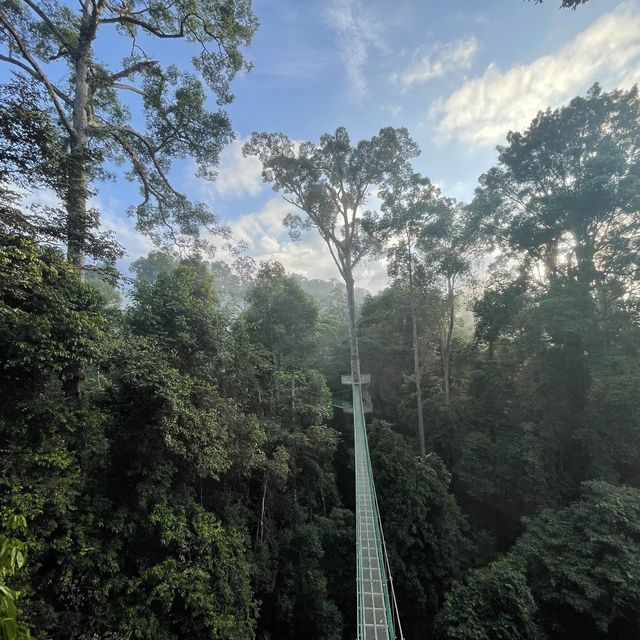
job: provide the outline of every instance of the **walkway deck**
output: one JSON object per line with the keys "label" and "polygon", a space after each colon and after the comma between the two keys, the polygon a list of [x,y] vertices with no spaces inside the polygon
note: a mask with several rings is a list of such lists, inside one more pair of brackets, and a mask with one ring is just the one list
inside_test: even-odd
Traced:
{"label": "walkway deck", "polygon": [[395,640],[382,545],[382,536],[380,528],[368,446],[361,388],[360,384],[352,384],[354,427],[356,483],[356,545],[357,567],[358,629],[358,640]]}

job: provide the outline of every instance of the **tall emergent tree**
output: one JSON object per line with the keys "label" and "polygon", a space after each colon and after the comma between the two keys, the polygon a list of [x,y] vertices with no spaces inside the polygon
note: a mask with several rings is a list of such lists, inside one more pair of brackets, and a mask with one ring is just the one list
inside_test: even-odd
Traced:
{"label": "tall emergent tree", "polygon": [[420,152],[405,128],[396,129],[389,127],[380,130],[378,134],[353,146],[345,128],[338,128],[335,133],[322,135],[318,146],[308,141],[297,146],[286,135],[279,133],[254,133],[243,149],[244,155],[257,155],[263,163],[263,179],[273,184],[274,189],[282,193],[285,199],[304,213],[306,217],[290,213],[284,220],[294,237],[299,237],[301,232],[313,228],[317,230],[326,244],[346,286],[350,333],[351,369],[353,380],[359,382],[360,370],[357,337],[354,274],[354,268],[372,249],[377,241],[374,226],[375,214],[365,209],[368,197],[374,187],[405,166],[410,158]]}
{"label": "tall emergent tree", "polygon": [[[523,456],[522,461],[539,459],[546,471],[547,495],[570,496],[581,481],[593,478],[611,478],[631,484],[637,483],[640,454],[637,433],[628,427],[637,424],[638,350],[638,284],[640,280],[640,100],[637,88],[604,92],[595,84],[586,95],[574,98],[567,106],[539,113],[526,131],[509,133],[506,146],[499,148],[498,164],[482,176],[470,210],[488,243],[496,243],[502,252],[493,275],[494,284],[476,304],[477,336],[487,344],[492,373],[487,369],[485,400],[500,386],[515,398],[512,407],[521,406],[518,412],[506,409],[504,427],[499,412],[493,422],[484,424],[486,442],[508,442],[514,423],[535,431],[540,454]],[[538,486],[526,481],[534,489],[523,492],[524,504],[539,504]],[[475,476],[474,487],[482,486]]]}
{"label": "tall emergent tree", "polygon": [[468,275],[471,269],[476,239],[476,230],[465,218],[465,213],[461,205],[451,198],[440,198],[438,205],[437,218],[430,233],[426,233],[421,236],[419,244],[424,258],[424,268],[428,277],[434,280],[439,288],[442,301],[440,317],[440,353],[442,365],[443,386],[446,403],[450,403],[451,367],[456,311],[456,301],[459,296],[462,278]]}
{"label": "tall emergent tree", "polygon": [[592,295],[601,310],[607,308],[622,285],[629,291],[636,289],[640,270],[638,247],[640,240],[640,180],[637,175],[640,162],[640,100],[637,86],[628,91],[620,90],[604,93],[596,83],[585,96],[576,97],[564,108],[540,112],[525,132],[510,132],[507,137],[508,144],[499,148],[498,165],[481,176],[471,210],[487,236],[511,252],[515,260],[525,258],[529,273],[542,274],[542,279],[548,281],[562,279],[575,283],[584,302]]}
{"label": "tall emergent tree", "polygon": [[[189,237],[197,238],[200,225],[223,233],[214,214],[201,204],[189,202],[171,183],[170,172],[173,158],[193,156],[203,177],[212,177],[222,147],[232,138],[231,126],[225,110],[208,111],[204,84],[212,90],[220,107],[232,101],[229,85],[236,72],[246,66],[241,50],[251,39],[258,25],[249,0],[175,0],[169,3],[156,0],[80,0],[75,7],[61,0],[3,0],[0,5],[0,60],[27,75],[43,88],[67,144],[66,177],[60,194],[66,205],[66,241],[69,260],[81,274],[88,250],[89,231],[98,225],[98,213],[88,208],[91,181],[105,174],[101,171],[104,161],[128,162],[130,178],[140,184],[142,200],[135,208],[138,228],[158,240],[184,244]],[[149,52],[160,50],[154,40],[186,42],[196,50],[192,73],[183,72],[173,65],[164,65]],[[115,68],[96,59],[96,50],[112,47],[118,36],[126,52],[122,64]],[[140,100],[145,125],[132,121],[123,93]]]}
{"label": "tall emergent tree", "polygon": [[415,247],[423,235],[427,233],[437,217],[438,207],[441,201],[438,190],[429,179],[417,173],[393,175],[384,186],[382,192],[383,202],[382,207],[383,215],[380,228],[386,240],[395,240],[387,250],[389,276],[408,280],[412,328],[412,343],[418,424],[418,437],[422,455],[426,454],[426,440],[423,416],[420,363],[418,339],[417,306],[415,280],[416,272],[423,270]]}
{"label": "tall emergent tree", "polygon": [[[469,272],[474,245],[474,232],[466,222],[462,208],[454,199],[444,197],[429,179],[417,173],[400,173],[388,180],[381,191],[384,215],[378,227],[382,238],[388,242],[389,276],[402,278],[408,280],[412,321],[414,366],[418,414],[419,434],[423,434],[423,427],[418,343],[416,281],[436,289],[441,300],[438,311],[440,332],[439,347],[442,369],[443,387],[446,403],[450,398],[451,359],[456,309],[455,305],[461,278]],[[419,440],[424,441],[424,435],[419,435]]]}

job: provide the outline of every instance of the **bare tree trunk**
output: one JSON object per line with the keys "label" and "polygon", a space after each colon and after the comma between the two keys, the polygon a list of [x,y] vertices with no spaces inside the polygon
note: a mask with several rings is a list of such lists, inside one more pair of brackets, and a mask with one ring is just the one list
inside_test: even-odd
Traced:
{"label": "bare tree trunk", "polygon": [[[88,13],[88,2],[83,13],[78,45],[75,56],[75,87],[72,118],[72,132],[69,142],[70,146],[67,173],[66,197],[67,227],[67,259],[75,269],[79,278],[84,281],[84,272],[86,243],[89,227],[89,221],[87,213],[88,189],[88,164],[89,160],[88,145],[90,89],[89,84],[89,63],[92,55],[91,44],[95,36],[97,26],[98,8],[93,16]],[[83,392],[84,374],[83,367],[78,363],[72,363],[64,374],[64,387],[66,394],[79,400]]]}
{"label": "bare tree trunk", "polygon": [[[87,207],[88,189],[85,162],[87,155],[87,139],[82,133],[76,133],[70,140],[70,154],[68,165],[66,202],[67,218],[67,259],[75,269],[80,279],[84,281],[85,244],[87,229]],[[83,119],[82,115],[76,118],[74,112],[74,121]]]}
{"label": "bare tree trunk", "polygon": [[67,212],[67,256],[69,261],[76,269],[80,278],[84,279],[85,248],[89,222],[87,214],[88,186],[88,174],[87,167],[89,160],[88,143],[90,90],[89,81],[89,64],[92,54],[91,46],[96,33],[98,14],[90,15],[86,7],[83,12],[78,44],[75,55],[75,86],[72,119],[73,132],[70,138],[70,152],[67,176],[66,206]]}
{"label": "bare tree trunk", "polygon": [[291,393],[290,397],[291,405],[290,403],[291,415],[291,424],[292,428],[295,427],[296,420],[295,407],[295,379],[294,370],[291,373]]}
{"label": "bare tree trunk", "polygon": [[442,349],[443,373],[445,400],[448,405],[450,401],[450,369],[451,347],[455,316],[454,283],[450,277],[447,277],[447,297],[446,301],[447,307],[446,313],[447,315],[447,324]]}
{"label": "bare tree trunk", "polygon": [[[88,97],[88,65],[85,57],[79,53],[76,63],[76,81],[73,111],[73,125],[74,131],[70,138],[70,153],[67,170],[66,208],[67,212],[67,259],[74,268],[79,278],[84,281],[85,248],[88,222],[87,213],[88,184],[86,166],[87,159]],[[65,372],[64,381],[65,394],[79,400],[82,394],[84,373],[81,364],[72,363]]]}
{"label": "bare tree trunk", "polygon": [[426,455],[426,441],[423,417],[420,364],[418,346],[417,321],[417,316],[415,296],[413,281],[411,245],[408,241],[409,267],[409,281],[412,327],[412,342],[414,361],[414,372],[416,395],[418,426],[418,436],[421,455]]}
{"label": "bare tree trunk", "polygon": [[446,345],[443,352],[443,377],[444,387],[445,401],[448,405],[450,401],[450,358],[449,349]]}
{"label": "bare tree trunk", "polygon": [[262,498],[261,503],[261,508],[260,519],[257,527],[256,534],[256,539],[255,546],[257,547],[258,542],[262,542],[264,538],[264,521],[266,500],[268,475],[266,469],[265,472]]}
{"label": "bare tree trunk", "polygon": [[357,330],[355,296],[354,278],[350,267],[345,273],[345,279],[347,298],[350,342],[351,372],[353,383],[360,383],[360,365],[358,345]]}

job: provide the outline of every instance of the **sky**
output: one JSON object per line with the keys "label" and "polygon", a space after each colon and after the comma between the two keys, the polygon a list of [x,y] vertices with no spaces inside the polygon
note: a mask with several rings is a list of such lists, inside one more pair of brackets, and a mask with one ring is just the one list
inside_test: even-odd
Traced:
{"label": "sky", "polygon": [[[321,134],[346,125],[353,141],[373,136],[382,126],[405,126],[423,151],[413,164],[449,195],[468,202],[479,176],[496,162],[495,146],[504,142],[507,131],[525,129],[539,110],[563,105],[598,81],[606,88],[629,87],[640,80],[640,0],[592,0],[575,11],[559,9],[560,0],[546,0],[542,5],[518,0],[253,0],[260,27],[246,54],[254,69],[238,75],[233,84],[235,99],[228,109],[238,138],[224,150],[216,183],[197,179],[193,162],[180,162],[174,174],[178,188],[194,199],[207,202],[256,259],[277,259],[288,269],[309,277],[328,278],[339,276],[328,252],[314,231],[294,243],[281,223],[291,206],[261,180],[259,160],[242,157],[241,144],[253,131],[282,131],[295,140],[317,140]],[[112,228],[129,253],[122,267],[152,248],[135,230],[126,209],[137,201],[137,188],[120,181],[101,185],[94,203],[101,208],[104,227]],[[358,284],[374,292],[387,284],[384,262],[378,260],[363,264],[357,274]],[[165,42],[157,52],[161,61],[188,65],[190,57],[186,48],[167,49]],[[110,60],[126,54],[120,41],[109,36],[101,40],[97,53]]]}

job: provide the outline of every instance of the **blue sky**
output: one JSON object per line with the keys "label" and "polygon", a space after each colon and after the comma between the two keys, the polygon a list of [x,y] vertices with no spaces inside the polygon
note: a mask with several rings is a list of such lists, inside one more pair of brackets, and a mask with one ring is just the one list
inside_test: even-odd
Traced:
{"label": "blue sky", "polygon": [[[295,140],[316,140],[321,133],[346,125],[354,141],[374,134],[381,126],[406,126],[423,151],[414,165],[450,195],[468,201],[479,175],[495,161],[495,149],[510,128],[524,128],[541,108],[561,105],[599,80],[606,88],[629,86],[640,79],[640,1],[593,0],[575,11],[559,10],[560,0],[546,0],[542,6],[520,0],[256,0],[253,4],[261,25],[247,54],[255,67],[234,80],[235,102],[228,108],[239,140],[224,151],[218,182],[210,184],[196,178],[191,162],[180,163],[175,174],[178,187],[196,199],[207,201],[256,257],[279,259],[287,268],[311,277],[332,277],[338,275],[319,239],[312,234],[293,244],[280,222],[289,208],[270,187],[261,185],[259,161],[241,157],[240,142],[253,131],[282,131]],[[149,249],[149,243],[139,237],[126,215],[127,206],[136,202],[137,188],[119,183],[102,185],[95,202],[103,209],[104,225],[114,229],[133,259]],[[377,261],[362,266],[359,283],[375,291],[386,282],[384,264]],[[114,62],[127,53],[118,38],[107,37],[97,53]],[[157,52],[162,62],[190,63],[186,48],[163,45]]]}

